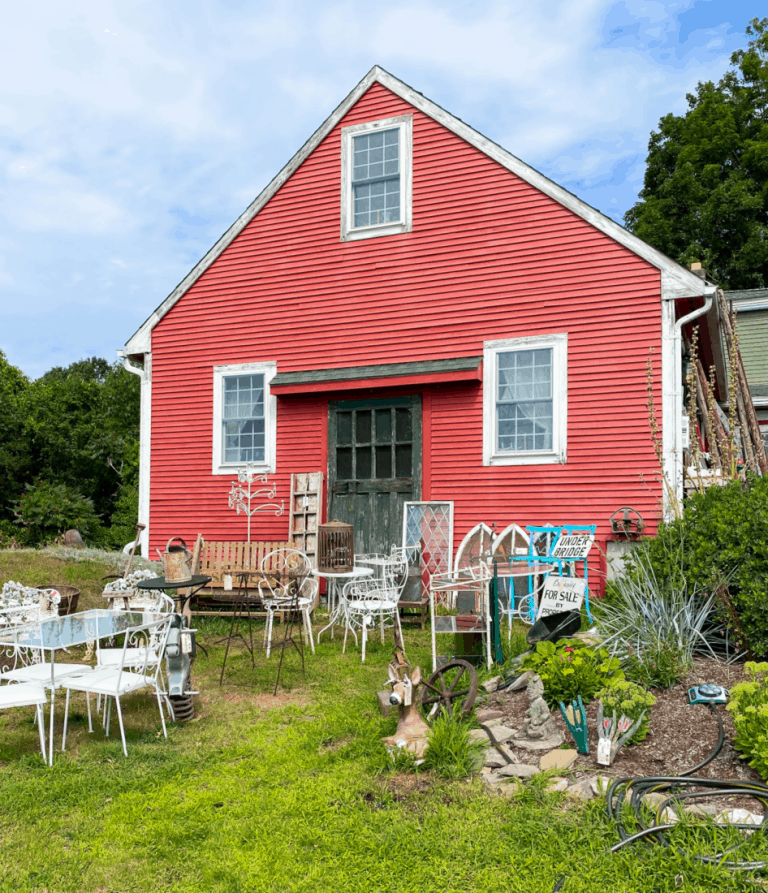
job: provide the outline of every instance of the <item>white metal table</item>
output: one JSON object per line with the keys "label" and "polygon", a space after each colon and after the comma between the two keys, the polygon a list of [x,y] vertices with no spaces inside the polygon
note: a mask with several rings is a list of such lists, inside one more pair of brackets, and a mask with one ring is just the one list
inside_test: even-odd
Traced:
{"label": "white metal table", "polygon": [[161,619],[163,615],[154,613],[133,611],[119,612],[103,609],[94,609],[87,611],[19,625],[0,630],[0,649],[16,648],[37,650],[50,653],[50,681],[40,681],[41,686],[51,686],[50,724],[49,765],[53,764],[54,712],[56,682],[55,665],[55,652],[72,646],[86,644],[90,641],[105,639],[146,625]]}
{"label": "white metal table", "polygon": [[356,566],[352,570],[343,572],[312,570],[313,575],[329,581],[328,593],[329,609],[329,623],[318,632],[317,637],[319,643],[321,633],[330,628],[333,639],[333,628],[343,613],[343,596],[336,592],[336,580],[348,581],[365,577],[372,576],[374,572],[372,567],[364,567]]}

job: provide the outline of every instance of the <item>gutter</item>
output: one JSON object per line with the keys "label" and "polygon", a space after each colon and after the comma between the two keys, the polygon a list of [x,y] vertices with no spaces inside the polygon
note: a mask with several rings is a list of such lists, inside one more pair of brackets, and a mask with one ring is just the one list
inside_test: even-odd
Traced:
{"label": "gutter", "polygon": [[138,537],[142,557],[149,558],[150,482],[151,432],[151,353],[147,352],[141,355],[144,363],[140,366],[134,365],[131,358],[138,356],[134,354],[129,356],[126,350],[118,350],[117,354],[123,360],[123,366],[127,371],[139,376],[141,382],[140,403],[140,440],[138,522],[145,525]]}

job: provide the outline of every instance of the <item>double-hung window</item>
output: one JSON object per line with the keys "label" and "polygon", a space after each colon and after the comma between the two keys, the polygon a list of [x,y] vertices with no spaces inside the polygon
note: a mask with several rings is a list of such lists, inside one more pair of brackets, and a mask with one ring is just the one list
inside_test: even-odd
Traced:
{"label": "double-hung window", "polygon": [[545,464],[565,461],[567,426],[567,334],[508,339],[486,343],[484,353],[484,465],[518,464]]}
{"label": "double-hung window", "polygon": [[269,383],[276,371],[275,363],[260,364],[240,364],[214,367],[213,472],[217,474],[234,473],[248,462],[268,471],[274,471],[275,441],[275,399],[270,396]]}
{"label": "double-hung window", "polygon": [[347,241],[405,232],[411,229],[412,116],[407,115],[342,128],[342,184],[341,235],[342,241]]}

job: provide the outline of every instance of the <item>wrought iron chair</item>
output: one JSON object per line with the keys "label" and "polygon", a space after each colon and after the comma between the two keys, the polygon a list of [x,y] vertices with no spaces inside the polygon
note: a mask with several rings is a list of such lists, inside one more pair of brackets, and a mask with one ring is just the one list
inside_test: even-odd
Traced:
{"label": "wrought iron chair", "polygon": [[44,712],[43,708],[47,703],[47,694],[45,688],[40,684],[25,682],[21,682],[11,685],[0,687],[0,710],[28,706],[36,706],[36,718],[39,734],[41,751],[44,761],[46,761],[46,750],[45,735]]}
{"label": "wrought iron chair", "polygon": [[[141,648],[130,649],[125,655],[123,647],[114,647],[102,648],[97,646],[97,667],[116,667],[125,659],[124,665],[129,667],[142,665],[147,657]],[[155,614],[168,615],[174,613],[175,607],[173,599],[164,593],[148,592],[138,596],[141,600],[139,604],[134,605],[133,599],[130,599],[127,610],[140,610]],[[162,659],[160,632],[156,631],[149,643],[150,652],[148,656],[149,665],[153,665]],[[126,610],[122,602],[114,605],[113,610],[120,611]]]}
{"label": "wrought iron chair", "polygon": [[259,583],[262,603],[267,613],[265,632],[266,657],[270,657],[273,625],[275,613],[290,610],[298,610],[301,614],[304,627],[308,635],[312,651],[315,652],[311,626],[310,614],[315,605],[319,585],[317,580],[310,578],[312,567],[311,561],[305,553],[294,549],[271,552],[262,559],[261,568],[264,572],[264,578]]}
{"label": "wrought iron chair", "polygon": [[[116,704],[121,735],[123,752],[127,757],[127,749],[120,697],[147,688],[153,689],[157,700],[164,735],[167,739],[167,731],[163,709],[164,692],[160,682],[162,661],[158,660],[153,663],[154,643],[159,642],[159,655],[164,652],[172,618],[168,615],[150,623],[126,631],[120,661],[116,666],[102,666],[91,670],[87,673],[62,680],[62,687],[67,690],[62,746],[65,750],[70,697],[72,690],[86,693],[88,708],[89,731],[93,732],[90,705],[90,694],[108,698],[105,721],[105,734],[109,736],[112,699]],[[143,656],[143,660],[137,661],[131,657],[138,654]]]}
{"label": "wrought iron chair", "polygon": [[395,629],[396,642],[402,643],[402,630],[399,616],[398,603],[407,580],[408,570],[408,549],[394,546],[387,561],[382,567],[382,579],[355,581],[345,585],[343,595],[344,603],[345,630],[343,652],[345,651],[348,632],[352,632],[357,642],[355,627],[361,629],[362,641],[362,661],[365,662],[368,627],[374,625],[378,621],[381,631],[381,640],[383,645],[385,621],[390,619]]}

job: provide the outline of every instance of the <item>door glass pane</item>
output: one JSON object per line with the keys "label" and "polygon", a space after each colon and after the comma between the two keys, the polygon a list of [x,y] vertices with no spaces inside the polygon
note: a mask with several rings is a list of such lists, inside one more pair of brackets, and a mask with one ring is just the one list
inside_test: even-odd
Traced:
{"label": "door glass pane", "polygon": [[371,447],[356,448],[356,480],[370,479],[372,476],[372,458]]}
{"label": "door glass pane", "polygon": [[391,441],[392,426],[391,415],[391,410],[387,409],[383,410],[377,410],[375,414],[375,424],[376,442],[389,444]]}
{"label": "door glass pane", "polygon": [[412,477],[411,452],[411,444],[407,445],[399,445],[395,447],[396,455],[396,477]]}
{"label": "door glass pane", "polygon": [[340,444],[347,444],[351,443],[352,421],[352,414],[349,412],[339,412],[337,416],[337,442]]}
{"label": "door glass pane", "polygon": [[371,443],[371,411],[357,411],[356,416],[356,443]]}
{"label": "door glass pane", "polygon": [[392,478],[392,459],[391,446],[376,446],[376,477],[380,479]]}
{"label": "door glass pane", "polygon": [[352,448],[339,448],[336,453],[337,457],[337,478],[340,480],[348,480],[352,479]]}
{"label": "door glass pane", "polygon": [[411,409],[396,409],[396,441],[408,441],[412,440],[412,430]]}

